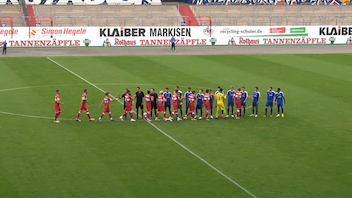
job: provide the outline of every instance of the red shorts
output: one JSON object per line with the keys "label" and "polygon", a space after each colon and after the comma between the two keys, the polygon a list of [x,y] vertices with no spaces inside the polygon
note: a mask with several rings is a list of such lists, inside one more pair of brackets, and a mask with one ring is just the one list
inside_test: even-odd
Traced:
{"label": "red shorts", "polygon": [[173,109],[174,111],[178,111],[178,103],[174,104],[173,105]]}
{"label": "red shorts", "polygon": [[195,107],[194,104],[190,104],[189,107],[191,112],[195,111]]}
{"label": "red shorts", "polygon": [[146,105],[147,111],[150,112],[151,110],[151,105]]}
{"label": "red shorts", "polygon": [[158,107],[158,112],[165,112],[165,108],[164,108],[163,104],[159,104]]}
{"label": "red shorts", "polygon": [[236,106],[239,110],[241,107],[241,101],[236,101],[235,104],[236,102]]}
{"label": "red shorts", "polygon": [[126,105],[125,107],[125,111],[128,112],[132,111],[132,105]]}
{"label": "red shorts", "polygon": [[61,112],[61,110],[60,106],[55,106],[55,113],[60,112]]}
{"label": "red shorts", "polygon": [[211,110],[211,105],[209,104],[205,104],[206,110],[209,110],[207,111]]}
{"label": "red shorts", "polygon": [[109,113],[110,111],[110,109],[108,108],[104,108],[104,113]]}
{"label": "red shorts", "polygon": [[88,109],[86,105],[83,105],[80,109],[80,111],[88,111]]}

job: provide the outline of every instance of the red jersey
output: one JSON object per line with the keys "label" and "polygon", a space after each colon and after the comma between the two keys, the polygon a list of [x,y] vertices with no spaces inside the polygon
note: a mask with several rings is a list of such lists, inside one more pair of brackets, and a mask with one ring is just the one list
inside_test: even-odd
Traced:
{"label": "red jersey", "polygon": [[192,105],[190,104],[194,105],[195,101],[196,98],[194,94],[190,94],[188,97],[189,104]]}
{"label": "red jersey", "polygon": [[203,100],[205,105],[210,105],[211,95],[210,94],[206,94],[204,95],[203,96]]}
{"label": "red jersey", "polygon": [[126,106],[129,105],[131,106],[132,104],[132,99],[131,95],[127,94],[126,93],[124,100],[125,100],[125,104]]}
{"label": "red jersey", "polygon": [[109,97],[108,96],[104,97],[103,102],[105,104],[105,108],[108,108],[109,107],[109,103],[113,100]]}
{"label": "red jersey", "polygon": [[145,97],[146,104],[147,106],[151,106],[152,97],[151,97],[148,93]]}
{"label": "red jersey", "polygon": [[178,105],[179,99],[179,97],[177,93],[174,93],[172,97],[172,99],[173,103]]}
{"label": "red jersey", "polygon": [[164,100],[164,96],[163,95],[159,95],[157,99],[158,104],[161,105],[159,104],[163,105]]}
{"label": "red jersey", "polygon": [[60,103],[60,96],[57,94],[56,93],[55,100],[55,107],[59,107],[60,106],[59,101]]}
{"label": "red jersey", "polygon": [[241,102],[241,98],[243,93],[240,91],[236,91],[234,95],[235,101],[236,102]]}
{"label": "red jersey", "polygon": [[82,96],[82,104],[85,105],[87,100],[87,96],[85,92]]}

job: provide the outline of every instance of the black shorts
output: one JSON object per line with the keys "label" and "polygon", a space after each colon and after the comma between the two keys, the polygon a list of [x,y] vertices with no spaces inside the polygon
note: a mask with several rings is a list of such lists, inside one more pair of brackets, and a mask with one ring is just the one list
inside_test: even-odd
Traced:
{"label": "black shorts", "polygon": [[140,109],[138,108],[143,109],[143,103],[136,103],[136,109]]}
{"label": "black shorts", "polygon": [[157,104],[155,103],[154,105],[152,102],[151,107],[151,108],[157,110]]}

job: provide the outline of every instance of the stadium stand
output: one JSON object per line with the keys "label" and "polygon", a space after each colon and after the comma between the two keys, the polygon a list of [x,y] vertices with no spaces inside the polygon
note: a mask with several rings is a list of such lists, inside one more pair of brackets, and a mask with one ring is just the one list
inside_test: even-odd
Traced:
{"label": "stadium stand", "polygon": [[[13,21],[13,26],[26,26],[25,23],[25,19],[22,12],[21,6],[17,5],[0,5],[0,17],[4,17],[11,17]],[[1,18],[0,19],[0,20],[2,23],[6,23],[6,26],[10,26],[10,21],[5,19],[1,20]]]}

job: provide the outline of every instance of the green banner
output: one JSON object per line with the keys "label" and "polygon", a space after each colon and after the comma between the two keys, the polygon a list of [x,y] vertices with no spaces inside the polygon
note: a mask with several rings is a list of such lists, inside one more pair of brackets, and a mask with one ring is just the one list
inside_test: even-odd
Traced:
{"label": "green banner", "polygon": [[296,28],[290,28],[290,33],[305,33],[306,29],[305,27],[300,27]]}

